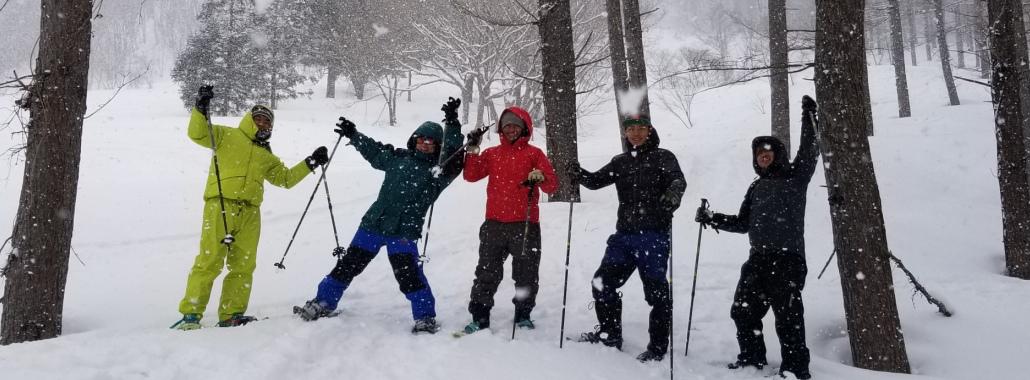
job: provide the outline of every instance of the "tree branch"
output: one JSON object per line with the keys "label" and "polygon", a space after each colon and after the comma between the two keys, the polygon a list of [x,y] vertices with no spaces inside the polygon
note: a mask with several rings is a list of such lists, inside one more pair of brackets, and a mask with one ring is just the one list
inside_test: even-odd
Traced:
{"label": "tree branch", "polygon": [[978,84],[989,87],[991,87],[991,84],[989,83],[984,82],[966,78],[958,76],[952,76],[956,79],[957,79],[973,83]]}
{"label": "tree branch", "polygon": [[914,286],[916,291],[921,292],[928,302],[938,307],[938,311],[946,317],[950,317],[953,315],[942,302],[931,296],[925,288],[916,280],[914,276],[892,252],[888,251],[890,259],[908,276],[909,280]]}

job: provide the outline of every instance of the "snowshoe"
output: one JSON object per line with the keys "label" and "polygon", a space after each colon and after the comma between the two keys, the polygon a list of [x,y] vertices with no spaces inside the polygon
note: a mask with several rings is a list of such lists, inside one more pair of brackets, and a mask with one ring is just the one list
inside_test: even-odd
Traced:
{"label": "snowshoe", "polygon": [[524,329],[528,329],[530,330],[535,329],[535,325],[533,321],[530,319],[526,318],[526,319],[519,320],[515,322],[515,325],[519,328]]}
{"label": "snowshoe", "polygon": [[798,370],[794,371],[781,369],[778,372],[779,377],[787,379],[791,379],[785,374],[789,373],[793,375],[795,379],[802,380],[811,379],[811,374],[806,370]]}
{"label": "snowshoe", "polygon": [[641,362],[645,363],[653,361],[662,361],[665,355],[664,353],[659,353],[651,350],[647,350],[637,356],[636,359]]}
{"label": "snowshoe", "polygon": [[489,323],[480,323],[476,321],[473,321],[468,324],[461,330],[452,333],[452,337],[459,338],[471,334],[475,333],[479,331],[489,329]]}
{"label": "snowshoe", "polygon": [[234,314],[231,317],[217,323],[217,327],[233,327],[242,326],[247,324],[251,322],[258,321],[256,317],[243,315],[242,313]]}
{"label": "snowshoe", "polygon": [[575,338],[571,337],[567,339],[579,342],[584,342],[594,344],[600,343],[606,346],[615,348],[621,351],[622,341],[621,337],[614,337],[607,333],[596,330],[593,332],[586,332]]}
{"label": "snowshoe", "polygon": [[761,370],[768,364],[765,362],[753,362],[738,360],[734,362],[727,364],[727,369],[735,370],[744,368],[749,367],[753,367],[757,370]]}
{"label": "snowshoe", "polygon": [[416,320],[414,325],[411,330],[411,333],[414,334],[427,333],[434,334],[440,330],[440,326],[435,320],[435,318],[430,317]]}
{"label": "snowshoe", "polygon": [[338,314],[337,312],[330,310],[322,303],[313,298],[312,300],[306,301],[305,306],[293,306],[293,313],[301,317],[305,321],[313,321],[323,317],[329,317]]}
{"label": "snowshoe", "polygon": [[170,329],[175,329],[185,331],[194,330],[202,328],[202,325],[200,324],[201,314],[184,314],[182,318],[171,326],[170,325]]}

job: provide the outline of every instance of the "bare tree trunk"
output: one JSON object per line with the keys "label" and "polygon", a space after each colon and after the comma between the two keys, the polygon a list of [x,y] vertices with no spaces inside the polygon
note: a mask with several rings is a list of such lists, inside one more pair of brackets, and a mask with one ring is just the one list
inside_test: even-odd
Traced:
{"label": "bare tree trunk", "polygon": [[923,12],[924,16],[924,36],[925,42],[924,46],[926,51],[927,61],[932,61],[933,57],[933,45],[934,37],[935,33],[933,29],[934,24],[931,19],[929,12]]}
{"label": "bare tree trunk", "polygon": [[990,50],[988,44],[989,32],[987,22],[986,8],[985,7],[986,2],[982,1],[977,1],[975,5],[976,7],[975,12],[977,20],[976,27],[977,58],[980,69],[980,78],[986,79],[991,77],[991,60]]}
{"label": "bare tree trunk", "polygon": [[649,102],[647,95],[647,88],[646,65],[642,37],[642,25],[640,15],[639,0],[622,0],[623,7],[624,35],[627,58],[628,84],[631,88],[644,90],[644,94],[638,109],[634,110],[623,110],[634,114],[650,117]]}
{"label": "bare tree trunk", "polygon": [[900,7],[898,0],[888,0],[892,56],[892,60],[895,71],[898,106],[899,117],[903,118],[911,116],[911,109],[908,89],[904,55],[904,42],[901,21]]}
{"label": "bare tree trunk", "polygon": [[407,102],[411,102],[412,90],[411,91],[413,74],[411,70],[408,71],[408,72],[408,83],[407,98]]}
{"label": "bare tree trunk", "polygon": [[42,0],[39,51],[30,97],[31,101],[22,191],[12,237],[13,253],[8,257],[2,316],[0,320],[0,345],[57,337],[62,333],[63,304],[67,277],[69,253],[73,230],[80,160],[83,116],[86,109],[90,49],[92,0]]}
{"label": "bare tree trunk", "polygon": [[539,0],[540,11],[538,27],[541,40],[541,65],[543,77],[543,92],[548,156],[557,173],[562,173],[558,178],[559,186],[557,191],[549,197],[549,201],[567,202],[579,201],[579,187],[566,175],[574,162],[578,162],[576,115],[575,54],[570,4],[570,0]]}
{"label": "bare tree trunk", "polygon": [[915,21],[915,11],[913,5],[913,1],[906,1],[908,30],[909,42],[909,49],[912,65],[917,66],[918,65],[917,52],[916,52],[918,37]]}
{"label": "bare tree trunk", "polygon": [[789,79],[787,69],[788,60],[787,23],[786,0],[768,0],[769,22],[769,56],[770,68],[771,134],[785,144],[786,151],[790,153],[790,118],[789,95]]}
{"label": "bare tree trunk", "polygon": [[906,373],[910,371],[896,304],[880,197],[866,132],[868,121],[865,116],[870,105],[866,90],[868,79],[865,75],[864,1],[817,0],[815,88],[820,103],[820,118],[824,123],[818,130],[829,195],[835,249],[837,253],[849,336],[854,365],[861,368],[883,371]]}
{"label": "bare tree trunk", "polygon": [[948,48],[943,0],[934,0],[936,27],[937,32],[938,50],[941,63],[944,80],[949,97],[950,105],[961,105],[959,100],[951,68],[950,55]]}
{"label": "bare tree trunk", "polygon": [[368,78],[363,76],[355,75],[350,76],[350,80],[354,89],[356,99],[361,100],[365,99],[365,88],[368,82]]}
{"label": "bare tree trunk", "polygon": [[621,126],[625,113],[622,107],[620,94],[626,92],[629,87],[628,80],[627,61],[625,49],[625,43],[622,16],[622,5],[621,0],[606,0],[607,25],[609,37],[609,47],[613,77],[613,88],[616,94],[615,98],[618,117],[618,125],[621,129]]}
{"label": "bare tree trunk", "polygon": [[471,105],[470,105],[474,90],[474,76],[471,74],[466,74],[466,77],[464,79],[464,85],[462,89],[462,124],[468,124],[469,120],[470,109]]}
{"label": "bare tree trunk", "polygon": [[955,5],[952,13],[955,21],[954,25],[955,27],[954,35],[955,45],[957,52],[957,57],[956,68],[965,68],[965,55],[964,48],[965,28],[962,15],[962,4],[960,3]]}
{"label": "bare tree trunk", "polygon": [[336,82],[338,78],[339,72],[337,68],[333,63],[327,67],[327,73],[326,98],[335,98],[336,92]]}
{"label": "bare tree trunk", "polygon": [[1027,117],[1022,103],[1029,100],[1021,96],[1024,78],[1028,73],[1025,63],[1027,59],[1027,48],[1021,3],[1016,0],[987,0],[990,32],[991,59],[993,63],[992,92],[995,114],[998,160],[998,171],[1003,217],[1003,239],[1008,275],[1023,279],[1030,279],[1030,185],[1027,178],[1027,166],[1023,127]]}

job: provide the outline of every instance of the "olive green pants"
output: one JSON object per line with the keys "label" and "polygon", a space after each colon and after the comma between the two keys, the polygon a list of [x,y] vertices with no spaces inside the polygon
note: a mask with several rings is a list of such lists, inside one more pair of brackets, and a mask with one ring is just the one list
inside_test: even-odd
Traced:
{"label": "olive green pants", "polygon": [[219,200],[215,198],[206,201],[205,206],[199,253],[196,257],[188,278],[185,295],[180,303],[179,310],[182,314],[203,314],[208,304],[214,280],[221,272],[223,266],[229,270],[223,281],[218,310],[219,321],[226,320],[234,314],[246,312],[248,306],[253,276],[256,265],[256,256],[261,224],[260,209],[245,202],[225,199],[226,219],[230,233],[234,236],[235,240],[228,249],[222,241],[225,236]]}

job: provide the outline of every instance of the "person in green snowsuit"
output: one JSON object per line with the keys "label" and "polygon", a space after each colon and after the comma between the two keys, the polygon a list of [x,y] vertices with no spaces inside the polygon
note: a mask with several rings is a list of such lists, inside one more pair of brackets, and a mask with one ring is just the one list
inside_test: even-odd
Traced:
{"label": "person in green snowsuit", "polygon": [[[200,322],[209,300],[213,282],[224,266],[229,270],[223,281],[218,313],[218,327],[240,326],[256,319],[244,314],[248,306],[261,226],[260,213],[265,181],[279,187],[292,188],[318,167],[328,162],[327,149],[323,146],[316,149],[312,155],[292,167],[288,167],[272,152],[268,141],[271,135],[275,115],[265,106],[257,105],[244,115],[237,128],[209,124],[208,113],[210,100],[214,95],[212,86],[202,86],[191,114],[188,130],[189,139],[206,148],[212,148],[212,133],[218,168],[213,157],[204,194],[205,203],[199,252],[190,271],[184,296],[179,305],[179,311],[184,317],[171,327],[189,331],[201,327]],[[224,225],[222,206],[224,200]]]}
{"label": "person in green snowsuit", "polygon": [[446,131],[436,122],[426,122],[420,125],[409,138],[406,150],[383,144],[357,131],[353,123],[341,117],[336,132],[350,139],[351,143],[373,168],[384,171],[385,176],[376,200],[362,218],[360,225],[345,253],[339,257],[335,267],[318,285],[316,297],[293,311],[308,322],[329,315],[336,309],[343,294],[353,279],[365,269],[382,247],[386,246],[389,260],[401,291],[411,303],[412,317],[416,321],[411,333],[435,333],[440,329],[435,319],[435,299],[418,259],[417,242],[420,238],[426,213],[442,192],[461,172],[464,164],[462,155],[455,155],[451,162],[439,164],[463,147],[463,138],[456,112],[461,100],[451,98],[444,106]]}

